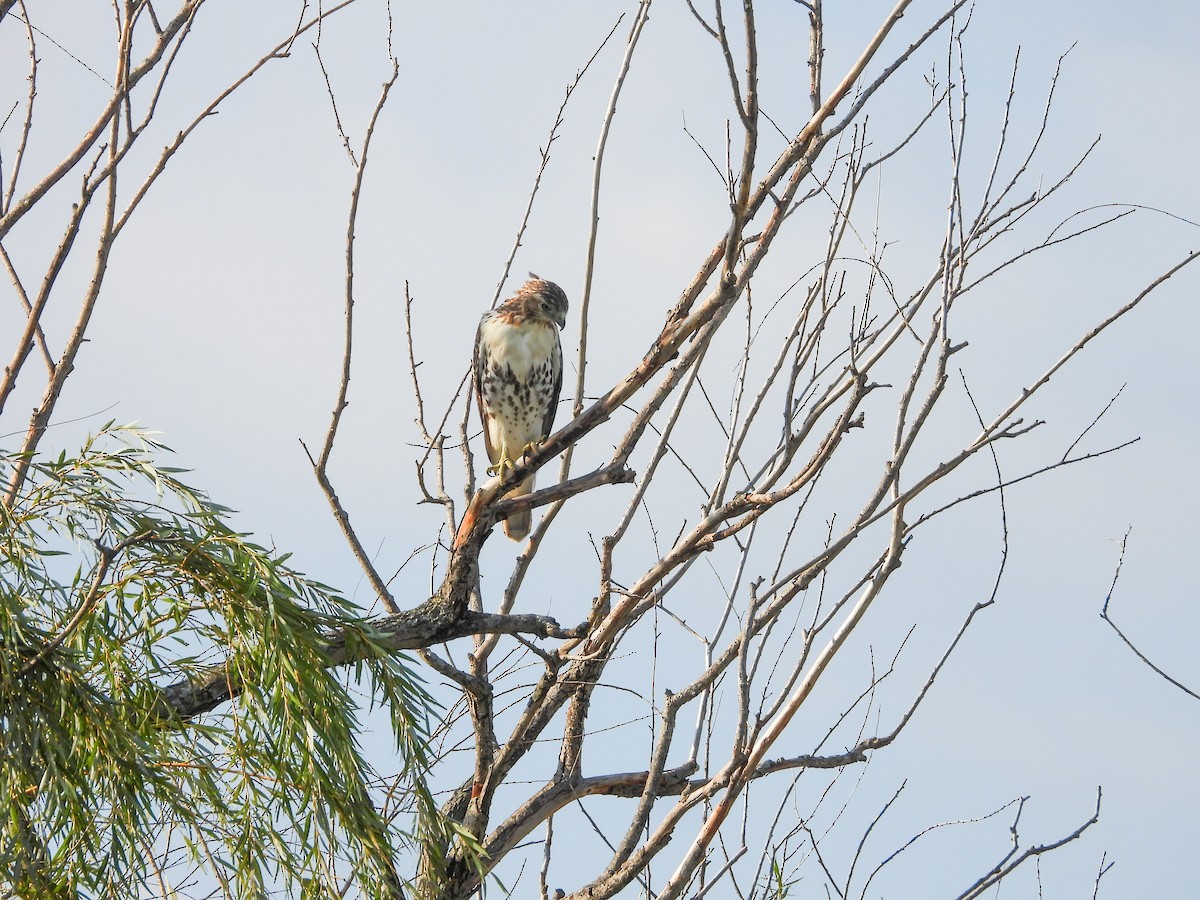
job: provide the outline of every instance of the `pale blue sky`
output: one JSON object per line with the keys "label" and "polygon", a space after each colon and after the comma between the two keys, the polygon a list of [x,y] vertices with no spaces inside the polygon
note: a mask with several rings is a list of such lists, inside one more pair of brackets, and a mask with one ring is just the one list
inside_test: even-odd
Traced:
{"label": "pale blue sky", "polygon": [[[1103,785],[1101,823],[1042,866],[1046,896],[1086,896],[1103,852],[1117,862],[1100,889],[1103,898],[1180,897],[1195,893],[1191,859],[1200,829],[1200,780],[1188,750],[1200,740],[1200,706],[1140,665],[1098,617],[1125,530],[1133,528],[1114,610],[1121,624],[1169,671],[1196,687],[1195,488],[1197,271],[1179,276],[1051,383],[1031,413],[1048,421],[1039,434],[1004,449],[1010,473],[1060,454],[1124,384],[1122,397],[1087,441],[1091,450],[1141,436],[1129,450],[1016,488],[1009,494],[1010,568],[997,605],[976,622],[941,682],[901,740],[873,760],[849,808],[865,825],[906,777],[905,801],[880,828],[878,851],[937,821],[978,816],[1021,794],[1031,796],[1021,824],[1024,843],[1052,841],[1084,821]],[[297,439],[319,445],[334,400],[340,355],[345,214],[353,172],[337,137],[322,77],[307,38],[222,107],[179,153],[118,246],[90,335],[43,449],[67,448],[112,417],[158,428],[196,484],[238,511],[238,526],[294,554],[297,567],[367,603],[370,598],[321,498]],[[629,2],[542,3],[393,3],[401,79],[377,129],[358,228],[358,327],[350,405],[330,472],[365,541],[390,575],[441,523],[440,510],[415,505],[413,412],[403,346],[403,284],[410,283],[427,404],[436,419],[467,365],[477,316],[490,303],[562,92]],[[1102,203],[1138,203],[1200,222],[1195,110],[1200,106],[1200,7],[1163,0],[1141,3],[980,2],[966,40],[971,115],[964,189],[977,192],[990,160],[1014,52],[1022,48],[1012,139],[1029,140],[1058,57],[1070,47],[1038,170],[1052,181],[1100,134],[1092,159],[1063,192],[1058,215]],[[721,186],[682,125],[719,155],[730,106],[722,61],[681,4],[661,2],[650,19],[608,146],[591,330],[591,394],[631,368],[725,222]],[[1147,211],[1002,277],[955,321],[972,345],[960,358],[980,405],[997,410],[1083,333],[1200,242],[1200,228]],[[915,622],[906,664],[880,698],[884,723],[894,720],[971,605],[985,595],[998,559],[996,512],[984,502],[975,513],[926,528],[870,627],[829,674],[862,688],[867,645],[888,658]],[[513,273],[535,270],[577,298],[582,284],[592,153],[627,27],[624,23],[573,99]],[[293,11],[225,2],[205,7],[165,98],[161,128],[143,147],[147,160],[228,81],[288,31]],[[948,162],[942,121],[898,165],[885,167],[878,185],[880,225],[898,279],[921,273],[944,228]],[[380,8],[367,0],[330,20],[322,42],[344,123],[356,146],[388,68]],[[61,151],[109,93],[107,85],[42,37],[37,128],[26,178]],[[804,122],[807,47],[800,6],[780,1],[759,4],[767,113],[787,129]],[[527,593],[568,623],[581,619],[595,590],[587,517],[620,510],[627,488],[617,501],[588,503],[561,536],[562,569],[544,562]],[[924,897],[954,892],[1004,852],[1007,818],[918,865]],[[106,78],[108,7],[96,3],[94,19],[62,1],[38,5],[38,27]],[[922,77],[943,63],[942,40],[883,91],[870,122],[880,148],[907,132],[928,94]],[[827,85],[835,82],[892,4],[828,1]],[[51,210],[12,234],[7,248],[37,277],[70,192],[58,190]],[[762,279],[771,298],[812,263],[803,241],[821,241],[826,217],[792,223],[794,238]],[[0,30],[0,115],[24,95],[22,37],[7,21]],[[87,267],[69,269],[48,332],[59,346]],[[486,548],[485,590],[504,582],[514,548],[496,538]],[[423,599],[430,573],[423,555],[395,583],[406,605]],[[831,695],[814,697],[814,720],[796,724],[798,753],[824,732]],[[941,6],[917,0],[890,45],[904,46]],[[3,435],[22,432],[34,385],[27,382],[0,424]],[[15,332],[17,302],[0,287],[0,336]],[[599,432],[580,459],[601,459],[619,432]],[[1013,239],[1012,249],[1033,243],[1054,220],[1046,215]],[[971,426],[967,416],[935,425],[954,441]],[[878,883],[869,896],[905,897],[903,882]],[[698,651],[679,638],[681,671],[693,671]],[[1034,896],[1030,876],[1000,896]],[[12,123],[0,135],[6,162],[14,139]],[[680,488],[680,517],[699,502]],[[539,850],[522,883],[531,897]],[[570,889],[566,854],[557,877]]]}

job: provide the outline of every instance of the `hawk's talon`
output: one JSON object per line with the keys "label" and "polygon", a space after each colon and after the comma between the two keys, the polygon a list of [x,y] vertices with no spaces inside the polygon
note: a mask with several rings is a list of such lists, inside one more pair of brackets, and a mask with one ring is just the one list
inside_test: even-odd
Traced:
{"label": "hawk's talon", "polygon": [[504,455],[500,460],[485,470],[487,475],[492,476],[499,476],[503,478],[505,468],[512,471],[516,466],[512,459]]}
{"label": "hawk's talon", "polygon": [[[515,469],[517,464],[514,460],[507,456],[503,456],[495,464],[488,467],[485,471],[487,475],[491,477],[498,476],[503,477],[505,469],[511,470]],[[542,441],[527,442],[518,455],[518,459],[527,459],[529,455],[535,453],[540,449]]]}

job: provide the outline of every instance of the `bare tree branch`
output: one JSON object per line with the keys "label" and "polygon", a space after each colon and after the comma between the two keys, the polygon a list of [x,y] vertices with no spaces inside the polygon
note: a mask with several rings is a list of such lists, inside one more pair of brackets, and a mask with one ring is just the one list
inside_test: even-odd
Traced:
{"label": "bare tree branch", "polygon": [[1153,671],[1169,683],[1194,699],[1200,700],[1200,694],[1166,673],[1139,649],[1131,641],[1118,626],[1109,614],[1109,608],[1124,561],[1130,530],[1122,538],[1119,557],[1110,587],[1101,610],[1101,617],[1114,631],[1126,646],[1146,665]]}

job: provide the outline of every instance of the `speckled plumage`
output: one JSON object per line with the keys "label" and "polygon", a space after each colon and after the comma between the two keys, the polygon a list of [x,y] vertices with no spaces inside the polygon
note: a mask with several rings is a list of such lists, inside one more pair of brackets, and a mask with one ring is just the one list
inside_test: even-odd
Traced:
{"label": "speckled plumage", "polygon": [[[562,356],[558,332],[564,327],[568,305],[565,293],[555,284],[533,276],[511,298],[483,315],[477,332],[473,364],[474,383],[486,449],[494,468],[515,463],[529,445],[542,441],[552,430],[562,384]],[[527,510],[511,515],[504,523],[505,534],[515,541],[527,537],[532,523],[531,511]],[[518,496],[533,491],[534,475],[530,475],[507,495]]]}

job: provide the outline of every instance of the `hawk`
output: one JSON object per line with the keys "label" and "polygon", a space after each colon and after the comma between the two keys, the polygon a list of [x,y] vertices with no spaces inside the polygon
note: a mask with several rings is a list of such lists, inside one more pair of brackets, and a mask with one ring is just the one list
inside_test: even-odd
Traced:
{"label": "hawk", "polygon": [[[527,451],[535,448],[552,430],[562,382],[562,354],[558,332],[564,328],[569,301],[560,286],[531,274],[531,279],[523,284],[513,297],[483,315],[477,332],[472,371],[485,444],[492,465],[488,474],[503,474]],[[506,536],[520,542],[530,533],[532,510],[527,509],[510,515],[503,524]],[[532,473],[506,495],[510,498],[530,493],[535,485]]]}

